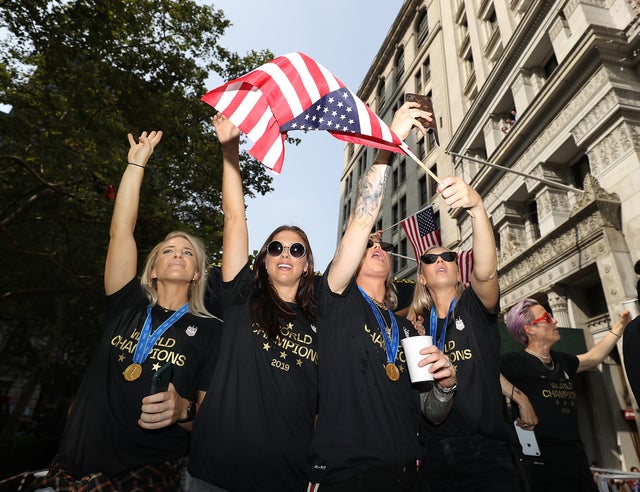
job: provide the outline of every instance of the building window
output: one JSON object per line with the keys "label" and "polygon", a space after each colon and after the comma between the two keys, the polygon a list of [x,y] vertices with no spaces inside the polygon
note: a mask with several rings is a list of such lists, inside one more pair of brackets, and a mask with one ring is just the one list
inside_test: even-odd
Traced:
{"label": "building window", "polygon": [[[429,179],[429,199],[437,194],[437,190],[438,182],[430,176],[429,175],[428,181]],[[433,175],[437,176],[437,164],[434,164],[434,165],[430,167],[430,171],[434,174]]]}
{"label": "building window", "polygon": [[367,163],[367,155],[366,151],[367,150],[363,151],[360,157],[359,164],[359,175],[360,177],[364,175],[366,169]]}
{"label": "building window", "polygon": [[398,258],[399,260],[399,269],[405,268],[407,265],[407,259],[404,257],[408,256],[407,253],[407,239],[403,237],[400,241],[399,246],[399,254],[403,256]]}
{"label": "building window", "polygon": [[539,222],[537,208],[537,203],[534,199],[526,204],[525,232],[527,238],[528,244],[531,244],[541,237],[539,227]]}
{"label": "building window", "polygon": [[399,199],[398,204],[398,210],[399,216],[397,220],[394,223],[405,219],[407,215],[407,204],[406,195],[404,195]]}
{"label": "building window", "polygon": [[403,157],[398,164],[398,180],[399,184],[403,183],[405,181],[406,177],[406,162],[404,158]]}
{"label": "building window", "polygon": [[377,94],[378,102],[378,110],[381,114],[385,103],[385,80],[384,78],[380,78],[380,80],[378,84]]}
{"label": "building window", "polygon": [[573,184],[579,189],[583,189],[584,185],[584,179],[590,172],[589,158],[585,155],[580,160],[570,166],[573,179]]}
{"label": "building window", "polygon": [[373,232],[377,231],[381,231],[383,228],[383,224],[382,219],[379,219],[376,224],[376,227],[374,231]]}
{"label": "building window", "polygon": [[429,130],[426,137],[426,151],[427,155],[429,153],[436,148],[437,144],[436,143],[435,134],[432,129],[429,129]]}
{"label": "building window", "polygon": [[398,203],[394,203],[392,206],[392,223],[396,223],[399,222],[398,215]]}
{"label": "building window", "polygon": [[552,54],[548,60],[544,63],[542,68],[546,78],[548,78],[553,72],[558,65],[557,59],[556,58],[554,54]]}
{"label": "building window", "polygon": [[427,174],[421,176],[419,180],[419,198],[420,208],[427,204],[429,200],[428,187],[427,178]]}
{"label": "building window", "polygon": [[487,19],[487,21],[490,27],[490,31],[492,32],[496,29],[498,28],[498,24],[497,17],[495,10],[493,10],[491,14]]}
{"label": "building window", "polygon": [[425,83],[430,79],[431,75],[431,70],[430,59],[431,58],[427,57],[424,62],[423,65],[423,71],[424,81]]}
{"label": "building window", "polygon": [[395,62],[396,84],[400,84],[401,79],[404,75],[404,48],[400,47],[396,53]]}
{"label": "building window", "polygon": [[392,190],[394,193],[397,189],[399,185],[399,173],[398,168],[393,168],[392,171]]}
{"label": "building window", "polygon": [[425,147],[425,139],[426,138],[422,137],[418,140],[417,145],[418,154],[417,157],[422,161],[424,160],[426,156]]}
{"label": "building window", "polygon": [[416,25],[417,37],[418,41],[417,43],[420,48],[425,42],[427,38],[429,33],[428,18],[427,10],[423,9],[420,13]]}
{"label": "building window", "polygon": [[415,92],[419,94],[422,92],[422,75],[421,71],[418,71],[415,76],[414,78],[415,82]]}

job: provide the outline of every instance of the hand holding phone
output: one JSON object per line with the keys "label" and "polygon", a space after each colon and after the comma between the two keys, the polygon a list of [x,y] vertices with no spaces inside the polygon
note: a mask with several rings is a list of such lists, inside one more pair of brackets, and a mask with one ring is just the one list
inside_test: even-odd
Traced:
{"label": "hand holding phone", "polygon": [[521,427],[517,425],[517,421],[514,421],[514,425],[517,433],[518,439],[521,445],[523,454],[529,456],[540,456],[540,452],[539,448],[535,434],[533,430],[526,430]]}
{"label": "hand holding phone", "polygon": [[173,373],[173,362],[168,362],[155,372],[153,376],[150,394],[154,394],[157,393],[167,391],[170,380],[171,381]]}
{"label": "hand holding phone", "polygon": [[431,113],[432,117],[432,121],[429,121],[421,116],[416,118],[424,127],[433,131],[436,142],[439,146],[439,141],[437,132],[437,128],[435,122],[435,116],[431,99],[429,96],[419,94],[411,93],[405,93],[405,102],[416,102],[420,104],[419,109]]}

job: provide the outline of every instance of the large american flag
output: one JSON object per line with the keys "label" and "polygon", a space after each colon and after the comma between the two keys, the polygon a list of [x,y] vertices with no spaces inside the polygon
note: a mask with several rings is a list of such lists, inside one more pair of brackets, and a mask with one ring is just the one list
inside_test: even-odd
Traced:
{"label": "large american flag", "polygon": [[[416,261],[420,264],[420,258],[429,248],[442,245],[439,228],[437,228],[432,206],[429,205],[401,222],[403,228],[413,247],[416,257]],[[465,287],[469,285],[471,274],[473,267],[473,250],[469,249],[457,253],[457,262],[461,276],[461,280]]]}
{"label": "large american flag", "polygon": [[278,57],[237,79],[228,82],[209,92],[201,99],[222,113],[254,142],[250,154],[277,173],[281,171],[284,159],[284,143],[288,130],[327,130],[335,137],[345,141],[405,153],[409,150],[405,143],[361,100],[325,68],[307,55],[297,52]]}
{"label": "large american flag", "polygon": [[437,228],[432,206],[429,205],[412,215],[402,220],[401,224],[408,238],[412,245],[418,262],[423,253],[428,249],[435,246],[441,246],[441,241],[439,229]]}

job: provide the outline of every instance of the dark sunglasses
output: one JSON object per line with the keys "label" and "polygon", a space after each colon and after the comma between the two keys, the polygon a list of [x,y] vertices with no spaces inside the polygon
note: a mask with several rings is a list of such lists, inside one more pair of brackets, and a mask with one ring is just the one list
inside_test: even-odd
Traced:
{"label": "dark sunglasses", "polygon": [[421,261],[426,264],[432,264],[437,261],[438,257],[442,258],[445,262],[452,262],[456,261],[457,254],[454,252],[447,251],[449,252],[444,252],[437,254],[430,253],[426,253],[421,256]]}
{"label": "dark sunglasses", "polygon": [[374,242],[373,240],[369,239],[367,245],[367,249],[373,247],[374,244],[379,244],[381,249],[386,252],[389,252],[393,250],[393,244],[385,242],[380,241],[379,243]]}
{"label": "dark sunglasses", "polygon": [[303,243],[295,242],[288,246],[284,246],[280,241],[273,241],[268,244],[266,249],[268,254],[273,257],[278,257],[283,253],[284,249],[288,249],[289,255],[294,258],[303,258],[306,254],[306,249]]}
{"label": "dark sunglasses", "polygon": [[529,325],[533,325],[543,321],[550,323],[552,322],[554,318],[549,313],[545,311],[543,315],[533,320]]}

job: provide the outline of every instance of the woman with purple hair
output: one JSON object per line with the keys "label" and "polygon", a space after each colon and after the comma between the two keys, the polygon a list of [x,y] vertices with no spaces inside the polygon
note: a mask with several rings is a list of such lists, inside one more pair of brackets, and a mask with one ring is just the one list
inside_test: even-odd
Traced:
{"label": "woman with purple hair", "polygon": [[558,490],[579,492],[598,491],[589,468],[589,462],[579,432],[577,410],[575,405],[576,395],[572,380],[577,373],[593,368],[602,363],[621,337],[630,319],[629,311],[624,311],[606,335],[586,353],[576,355],[552,351],[551,347],[561,339],[556,319],[534,299],[526,298],[511,308],[505,318],[507,328],[512,337],[524,345],[525,350],[502,355],[502,374],[527,395],[539,419],[535,432],[542,456],[535,464],[525,465],[534,491]]}

